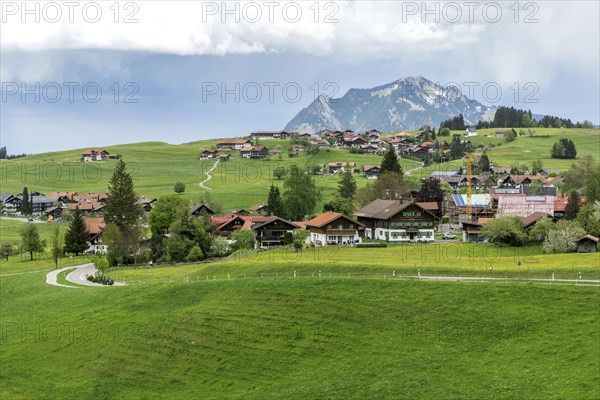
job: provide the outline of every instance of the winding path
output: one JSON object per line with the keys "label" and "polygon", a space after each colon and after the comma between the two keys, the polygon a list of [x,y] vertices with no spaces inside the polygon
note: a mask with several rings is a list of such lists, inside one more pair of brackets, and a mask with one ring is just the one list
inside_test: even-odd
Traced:
{"label": "winding path", "polygon": [[218,158],[217,160],[211,169],[204,174],[208,177],[203,181],[199,183],[199,187],[200,186],[208,190],[213,190],[213,189],[206,186],[205,187],[205,182],[206,183],[212,179],[212,175],[210,175],[217,167],[219,162]]}
{"label": "winding path", "polygon": [[[87,276],[96,274],[96,269],[93,263],[89,263],[83,265],[66,267],[56,270],[50,271],[46,276],[46,283],[50,285],[71,288],[77,288],[78,286],[65,285],[58,283],[57,279],[59,274],[65,271],[73,269],[66,277],[66,280],[77,285],[81,286],[108,287],[108,285],[104,285],[97,283],[88,281]],[[125,284],[121,282],[114,282],[114,286],[124,286]]]}

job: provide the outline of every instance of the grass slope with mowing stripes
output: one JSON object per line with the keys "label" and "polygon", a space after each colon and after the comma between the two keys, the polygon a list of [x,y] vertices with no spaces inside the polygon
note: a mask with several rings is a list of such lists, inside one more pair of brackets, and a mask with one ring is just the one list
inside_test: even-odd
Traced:
{"label": "grass slope with mowing stripes", "polygon": [[15,399],[47,398],[210,399],[319,398],[493,399],[588,399],[600,397],[598,288],[399,281],[363,279],[255,279],[78,290],[44,286],[23,276],[0,279],[4,302],[0,314],[3,326],[0,371],[0,397]]}

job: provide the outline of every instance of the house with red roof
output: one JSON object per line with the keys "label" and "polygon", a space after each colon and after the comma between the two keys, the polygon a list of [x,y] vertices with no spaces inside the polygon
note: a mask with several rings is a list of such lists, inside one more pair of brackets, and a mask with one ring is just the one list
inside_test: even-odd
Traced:
{"label": "house with red roof", "polygon": [[102,235],[103,231],[106,226],[106,224],[103,217],[84,217],[85,226],[90,235],[89,244],[89,248],[84,252],[93,254],[98,253],[106,253],[109,247],[103,242]]}
{"label": "house with red roof", "polygon": [[91,149],[83,152],[81,159],[84,162],[92,162],[103,161],[111,159],[120,159],[123,157],[119,154],[113,154],[104,149]]}
{"label": "house with red roof", "polygon": [[328,245],[360,243],[361,234],[364,230],[364,225],[353,220],[349,217],[337,212],[326,212],[305,223],[306,228],[309,232],[306,242],[323,246]]}

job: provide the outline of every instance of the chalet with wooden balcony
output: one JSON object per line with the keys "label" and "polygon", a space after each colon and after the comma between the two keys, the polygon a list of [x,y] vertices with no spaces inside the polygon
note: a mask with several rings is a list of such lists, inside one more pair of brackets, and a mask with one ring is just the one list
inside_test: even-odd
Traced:
{"label": "chalet with wooden balcony", "polygon": [[385,240],[389,242],[409,242],[414,241],[421,242],[433,242],[439,219],[433,212],[432,204],[425,205],[411,200],[387,200],[379,199],[370,203],[361,209],[354,213],[360,223],[365,226],[365,237],[372,239]]}
{"label": "chalet with wooden balcony", "polygon": [[361,234],[365,230],[363,225],[340,213],[332,212],[326,212],[305,223],[306,229],[310,232],[306,242],[322,246],[329,245],[346,244],[344,245],[359,243]]}
{"label": "chalet with wooden balcony", "polygon": [[229,140],[224,140],[216,144],[215,148],[220,149],[241,150],[243,147],[252,145],[252,141],[247,139],[227,139]]}
{"label": "chalet with wooden balcony", "polygon": [[295,230],[299,228],[299,226],[291,222],[287,221],[275,216],[263,218],[263,220],[252,224],[251,228],[254,233],[255,239],[255,244],[256,248],[269,248],[281,246],[285,244],[285,238],[286,234],[293,236]]}
{"label": "chalet with wooden balcony", "polygon": [[242,158],[255,159],[260,159],[265,158],[269,156],[269,149],[263,146],[244,146],[240,151],[240,155]]}

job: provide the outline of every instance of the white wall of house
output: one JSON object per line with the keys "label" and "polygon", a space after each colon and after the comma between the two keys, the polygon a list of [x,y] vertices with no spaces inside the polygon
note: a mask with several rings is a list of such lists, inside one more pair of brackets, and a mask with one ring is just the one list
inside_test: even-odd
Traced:
{"label": "white wall of house", "polygon": [[335,242],[341,244],[345,242],[347,243],[351,242],[352,243],[360,242],[360,238],[357,231],[353,235],[349,234],[327,234],[317,233],[311,232],[307,238],[308,243],[318,244],[326,246],[330,242]]}
{"label": "white wall of house", "polygon": [[[370,229],[366,229],[365,233],[367,237],[379,240],[385,240],[389,242],[410,242],[410,237],[409,233],[405,230],[401,229],[392,229],[376,228],[373,237]],[[434,229],[418,229],[419,234],[414,237],[414,239],[419,239],[430,242],[434,241]]]}

